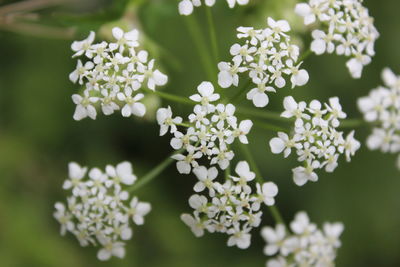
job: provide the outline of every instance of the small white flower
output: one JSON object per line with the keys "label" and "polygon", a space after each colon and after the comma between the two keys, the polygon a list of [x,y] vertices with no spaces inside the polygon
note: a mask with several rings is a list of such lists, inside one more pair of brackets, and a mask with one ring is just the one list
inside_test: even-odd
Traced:
{"label": "small white flower", "polygon": [[259,195],[262,196],[264,204],[268,206],[272,206],[275,204],[275,200],[274,198],[278,193],[278,188],[276,184],[272,182],[267,182],[260,185],[257,182],[257,190]]}
{"label": "small white flower", "polygon": [[91,57],[92,54],[90,49],[93,42],[95,38],[95,33],[92,31],[91,31],[88,37],[85,39],[81,41],[74,41],[71,46],[71,49],[75,52],[77,52],[72,56],[75,57],[80,56],[84,54],[88,57]]}
{"label": "small white flower", "polygon": [[128,215],[132,217],[133,222],[138,225],[143,225],[144,223],[144,216],[148,214],[151,210],[151,206],[150,203],[144,202],[140,202],[137,197],[135,197],[131,200],[130,204],[130,208],[128,210]]}
{"label": "small white flower", "polygon": [[202,82],[197,88],[199,94],[197,94],[190,96],[190,99],[196,102],[200,102],[202,106],[210,107],[210,102],[214,102],[220,98],[219,94],[214,93],[214,86],[209,82]]}
{"label": "small white flower", "polygon": [[179,117],[172,118],[172,111],[170,107],[169,105],[168,108],[159,108],[157,111],[157,116],[156,114],[157,121],[160,126],[160,136],[161,136],[165,135],[168,131],[169,128],[171,128],[170,131],[172,133],[176,132],[177,130],[176,124],[178,124],[182,123],[182,119],[183,118]]}

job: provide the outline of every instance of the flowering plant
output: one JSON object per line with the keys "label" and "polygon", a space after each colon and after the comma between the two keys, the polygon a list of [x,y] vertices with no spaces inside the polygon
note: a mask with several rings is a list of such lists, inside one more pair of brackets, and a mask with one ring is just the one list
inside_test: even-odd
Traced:
{"label": "flowering plant", "polygon": [[[104,164],[104,169],[82,167],[73,161],[68,164],[68,178],[58,186],[68,193],[64,201],[55,201],[53,216],[59,223],[61,235],[72,235],[82,247],[95,246],[98,260],[105,261],[115,258],[128,258],[132,251],[128,244],[137,244],[142,236],[158,233],[152,215],[160,211],[160,201],[141,188],[152,188],[152,182],[170,172],[181,179],[177,185],[164,178],[167,184],[158,195],[165,195],[175,186],[176,197],[182,204],[177,215],[170,212],[185,232],[195,237],[209,236],[214,241],[218,233],[223,235],[226,246],[238,248],[240,253],[257,243],[257,239],[265,239],[265,266],[335,266],[336,259],[340,259],[341,245],[347,243],[346,234],[354,229],[341,222],[317,224],[310,222],[308,212],[317,222],[319,216],[305,203],[287,203],[288,196],[307,192],[311,187],[320,188],[323,195],[333,180],[325,179],[328,175],[339,181],[343,171],[359,164],[359,153],[362,147],[397,156],[396,165],[400,170],[400,77],[387,67],[382,72],[383,84],[355,100],[339,89],[333,93],[324,88],[315,88],[315,81],[328,85],[334,82],[323,79],[323,67],[316,72],[312,60],[347,60],[331,77],[337,78],[343,71],[353,84],[361,83],[375,60],[375,43],[380,36],[371,13],[362,0],[324,0],[284,1],[285,12],[262,13],[263,23],[246,20],[222,33],[222,26],[214,24],[214,14],[218,9],[240,15],[258,11],[263,4],[256,0],[180,0],[173,4],[175,16],[184,22],[182,36],[190,35],[193,43],[179,44],[190,47],[192,55],[185,61],[185,54],[173,53],[146,34],[153,25],[143,17],[141,25],[130,17],[137,11],[129,8],[122,20],[84,30],[86,35],[71,43],[71,56],[75,66],[68,75],[74,89],[70,96],[74,125],[101,125],[100,120],[111,120],[115,117],[122,123],[133,126],[134,131],[119,130],[133,135],[132,140],[123,140],[125,146],[140,151],[152,146],[149,153],[156,159],[167,148],[170,154],[143,175],[139,161],[121,153],[122,163]],[[353,118],[352,110],[358,109],[364,117]],[[110,162],[115,160],[112,155],[98,151]],[[365,139],[359,127],[367,128],[369,133]],[[197,18],[204,15],[207,23],[199,24]],[[83,155],[77,155],[79,162],[90,161]],[[199,80],[188,77],[191,72],[198,73]],[[142,131],[153,135],[154,139],[146,139]],[[309,199],[314,201],[319,197],[310,193]],[[323,98],[317,91],[328,91]],[[184,65],[194,61],[195,68]],[[346,221],[339,213],[337,220]],[[110,127],[109,131],[117,131],[117,127]],[[83,165],[100,166],[89,162]]]}

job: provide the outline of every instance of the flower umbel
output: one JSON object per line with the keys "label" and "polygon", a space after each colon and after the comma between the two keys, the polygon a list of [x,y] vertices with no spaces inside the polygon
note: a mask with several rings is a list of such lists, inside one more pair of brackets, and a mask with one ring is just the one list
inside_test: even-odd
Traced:
{"label": "flower umbel", "polygon": [[304,212],[300,212],[296,214],[294,221],[291,222],[290,227],[291,233],[289,233],[283,224],[277,224],[275,228],[267,227],[263,227],[261,234],[267,244],[264,249],[264,254],[268,256],[276,255],[276,257],[267,261],[266,267],[301,266],[315,266],[324,267],[335,266],[334,262],[337,250],[341,245],[339,238],[344,229],[343,223],[325,223],[322,230],[318,229],[316,225],[310,222],[308,215]]}
{"label": "flower umbel", "polygon": [[[278,192],[278,188],[274,183],[270,182],[262,184],[256,183],[257,191],[253,192],[249,184],[255,178],[255,174],[250,170],[249,165],[246,161],[241,161],[236,166],[235,171],[237,175],[228,177],[223,184],[215,180],[218,175],[218,169],[214,167],[208,168],[201,166],[196,168],[194,172],[198,179],[194,187],[195,194],[189,198],[189,205],[194,209],[193,214],[182,214],[181,218],[191,229],[194,234],[198,237],[204,236],[204,230],[212,233],[216,232],[229,234],[229,238],[227,242],[227,246],[237,246],[238,248],[245,249],[249,247],[251,242],[251,229],[259,226],[261,222],[262,212],[260,209],[263,203],[268,206],[274,205],[274,198]],[[203,191],[208,190],[208,194]]]}
{"label": "flower umbel", "polygon": [[157,69],[154,69],[154,59],[148,59],[148,52],[144,50],[138,50],[139,42],[139,33],[136,29],[129,32],[123,32],[120,28],[116,27],[111,31],[116,42],[110,43],[104,41],[93,45],[95,35],[92,31],[88,38],[82,41],[76,41],[70,46],[75,53],[72,57],[85,56],[86,63],[79,60],[76,68],[69,76],[71,81],[83,86],[83,95],[75,94],[72,96],[73,102],[77,105],[73,118],[79,120],[88,117],[95,119],[97,114],[96,107],[100,107],[104,115],[111,115],[117,110],[121,109],[121,113],[125,118],[134,115],[142,118],[146,112],[146,107],[141,101],[145,96],[145,88],[152,90],[167,83],[168,77]]}
{"label": "flower umbel", "polygon": [[326,172],[333,172],[338,165],[338,159],[341,154],[345,155],[348,162],[351,158],[360,147],[360,143],[354,138],[354,131],[350,132],[345,138],[343,132],[336,130],[340,125],[340,119],[346,118],[346,114],[344,113],[337,97],[330,98],[328,103],[323,106],[319,101],[315,100],[311,101],[309,105],[302,101],[298,103],[290,95],[284,99],[284,106],[285,110],[281,115],[282,117],[295,119],[294,131],[289,135],[283,132],[279,132],[277,137],[271,139],[269,143],[271,150],[274,154],[284,153],[285,158],[291,154],[292,148],[296,152],[298,161],[304,164],[293,169],[293,179],[296,184],[301,186],[310,181],[314,182],[318,180],[318,176],[315,172],[316,169],[325,169]]}
{"label": "flower umbel", "polygon": [[299,47],[291,43],[290,38],[287,34],[290,30],[289,22],[282,20],[276,21],[271,18],[267,18],[268,27],[264,29],[255,29],[252,27],[239,27],[237,37],[246,41],[242,44],[237,43],[231,46],[230,52],[233,57],[231,62],[220,62],[218,65],[219,70],[218,79],[219,85],[224,88],[235,86],[237,87],[239,83],[239,74],[243,73],[247,73],[248,77],[255,86],[247,94],[247,99],[252,101],[256,107],[264,107],[268,105],[269,101],[268,92],[275,92],[277,88],[283,88],[286,84],[286,80],[289,76],[292,88],[305,85],[309,79],[308,71],[301,69],[302,62],[298,62],[299,56]]}
{"label": "flower umbel", "polygon": [[235,114],[236,107],[232,104],[228,104],[216,103],[220,99],[220,95],[214,92],[214,86],[209,82],[202,82],[198,87],[198,94],[190,96],[191,100],[198,103],[194,107],[193,112],[188,116],[189,122],[185,123],[186,131],[182,132],[177,129],[176,125],[180,125],[181,120],[180,116],[172,119],[172,112],[170,109],[160,108],[157,113],[159,115],[160,135],[166,134],[168,128],[166,125],[171,126],[171,131],[174,135],[170,143],[172,147],[176,150],[184,149],[185,153],[173,155],[173,158],[177,160],[177,168],[180,173],[188,174],[195,168],[199,166],[198,161],[205,157],[210,161],[210,165],[218,164],[221,169],[226,169],[234,156],[234,152],[228,147],[237,139],[244,144],[248,143],[247,135],[250,131],[253,124],[251,120],[244,120],[239,122]]}
{"label": "flower umbel", "polygon": [[345,56],[349,58],[346,65],[350,73],[353,78],[360,78],[362,73],[363,67],[371,62],[371,57],[375,55],[374,46],[375,42],[379,34],[373,23],[373,19],[369,14],[368,9],[362,5],[362,0],[311,0],[307,3],[303,3],[297,4],[295,9],[296,13],[304,18],[304,24],[309,25],[319,21],[321,29],[317,29],[312,32],[313,41],[311,44],[311,49],[315,54],[320,55],[326,53],[334,53]]}
{"label": "flower umbel", "polygon": [[140,202],[137,197],[130,198],[129,193],[123,189],[124,186],[134,184],[136,177],[133,173],[131,164],[127,162],[123,162],[114,167],[109,164],[104,172],[97,168],[92,168],[88,173],[88,177],[85,177],[87,173],[87,167],[83,168],[75,163],[69,163],[69,178],[64,183],[63,188],[67,190],[72,190],[71,194],[67,199],[67,203],[56,202],[55,206],[56,210],[53,216],[61,223],[61,234],[64,235],[67,231],[75,235],[82,246],[95,245],[101,245],[97,255],[98,259],[103,261],[109,259],[113,256],[123,258],[125,254],[125,241],[130,240],[133,233],[131,225],[130,227],[131,220],[137,225],[143,225],[145,216],[151,211],[151,204],[144,202]]}
{"label": "flower umbel", "polygon": [[[363,113],[365,121],[369,123],[373,123],[374,127],[372,133],[367,140],[367,147],[372,150],[380,150],[384,153],[389,153],[398,154],[400,153],[400,76],[396,76],[389,68],[385,68],[382,73],[382,78],[384,82],[385,86],[379,86],[378,88],[371,90],[368,96],[362,97],[358,100],[358,104],[359,110]],[[397,166],[400,170],[400,155],[398,155]]]}

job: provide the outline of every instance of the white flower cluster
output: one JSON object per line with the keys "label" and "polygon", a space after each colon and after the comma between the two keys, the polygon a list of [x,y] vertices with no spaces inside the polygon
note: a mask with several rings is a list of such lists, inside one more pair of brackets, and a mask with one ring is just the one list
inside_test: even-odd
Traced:
{"label": "white flower cluster", "polygon": [[311,49],[315,54],[320,55],[324,53],[331,53],[336,52],[337,55],[343,55],[351,58],[347,61],[346,65],[353,78],[360,78],[362,73],[363,67],[371,62],[371,57],[375,55],[374,44],[379,34],[373,23],[373,18],[369,16],[368,9],[362,5],[363,0],[310,0],[309,3],[301,3],[296,5],[295,12],[304,18],[304,23],[308,25],[318,21],[325,25],[324,30],[317,29],[312,32],[313,41],[311,44]]}
{"label": "white flower cluster", "polygon": [[[183,0],[178,4],[178,9],[180,14],[188,16],[189,15],[193,13],[194,7],[198,7],[201,6],[203,1],[205,5],[209,7],[214,6],[216,0]],[[226,0],[230,8],[234,8],[236,4],[241,5],[247,5],[249,2],[249,0]]]}
{"label": "white flower cluster", "polygon": [[329,104],[322,105],[319,101],[315,100],[311,101],[309,105],[302,101],[298,103],[290,96],[284,98],[284,106],[285,110],[280,116],[287,118],[296,118],[292,135],[290,136],[283,132],[278,132],[278,136],[270,140],[271,151],[276,154],[283,153],[285,158],[291,154],[292,149],[295,149],[299,162],[303,162],[305,166],[300,166],[293,169],[293,180],[299,187],[310,181],[314,182],[318,180],[318,176],[314,170],[325,168],[325,172],[333,172],[338,165],[338,159],[341,154],[345,154],[348,162],[350,159],[360,147],[360,143],[354,137],[354,131],[350,132],[345,139],[343,133],[337,129],[340,125],[339,119],[344,119],[347,115],[343,112],[338,97],[329,98]]}
{"label": "white flower cluster", "polygon": [[89,178],[85,179],[87,172],[87,168],[74,163],[69,163],[69,178],[64,183],[63,188],[66,190],[71,190],[72,194],[67,198],[67,205],[57,202],[55,205],[56,210],[53,216],[61,223],[61,234],[64,235],[68,231],[75,235],[82,247],[90,244],[95,246],[100,245],[101,247],[97,255],[99,260],[108,260],[112,256],[123,258],[125,254],[124,241],[131,239],[133,233],[129,222],[131,218],[136,225],[142,225],[144,222],[144,216],[150,212],[151,208],[150,203],[140,202],[137,197],[132,198],[129,204],[129,193],[121,188],[124,185],[131,185],[135,182],[136,177],[133,173],[131,164],[127,162],[122,162],[115,167],[108,165],[104,173],[99,168],[92,168],[88,174]]}
{"label": "white flower cluster", "polygon": [[344,229],[343,223],[325,223],[322,230],[318,229],[316,225],[310,222],[308,215],[304,212],[300,212],[296,214],[294,221],[291,222],[290,229],[294,234],[288,233],[284,225],[278,224],[275,229],[271,227],[263,227],[261,234],[267,244],[264,249],[264,254],[270,256],[278,254],[279,255],[265,263],[267,267],[285,267],[289,266],[293,267],[300,266],[327,267],[331,267],[335,266],[334,261],[336,257],[337,250],[341,245],[339,238]]}
{"label": "white flower cluster", "polygon": [[73,118],[79,120],[88,117],[95,119],[97,114],[96,110],[96,106],[101,106],[102,112],[106,115],[111,115],[115,111],[121,109],[122,116],[127,117],[133,115],[141,117],[145,114],[146,108],[144,104],[139,101],[145,96],[141,90],[145,85],[148,89],[155,91],[156,86],[161,86],[167,83],[168,77],[158,70],[154,70],[154,59],[148,60],[148,52],[144,50],[138,50],[139,42],[138,43],[139,33],[136,29],[126,33],[116,26],[111,32],[116,41],[112,43],[104,42],[93,44],[96,35],[92,31],[86,40],[72,42],[71,48],[75,53],[72,57],[85,56],[86,62],[78,61],[76,68],[69,76],[71,81],[85,87],[82,94],[73,94],[72,99],[76,105],[76,109]]}
{"label": "white flower cluster", "polygon": [[198,162],[203,156],[210,160],[211,165],[218,164],[221,169],[226,169],[234,156],[234,152],[229,147],[237,138],[244,144],[248,143],[247,135],[251,129],[253,124],[251,120],[244,120],[239,123],[235,114],[235,106],[231,104],[224,104],[220,103],[215,105],[211,103],[216,101],[220,98],[219,94],[214,93],[214,86],[209,82],[203,82],[197,87],[199,94],[189,96],[191,100],[199,103],[194,106],[193,112],[188,117],[189,123],[185,134],[178,130],[176,126],[182,123],[181,117],[172,118],[172,112],[170,108],[160,108],[157,112],[157,120],[160,126],[160,135],[164,135],[169,129],[174,135],[170,143],[175,150],[179,150],[184,149],[186,153],[173,155],[173,158],[177,160],[177,168],[180,173],[189,174],[192,169],[199,166]]}
{"label": "white flower cluster", "polygon": [[[205,230],[211,233],[215,232],[228,234],[230,236],[227,242],[227,246],[237,246],[238,248],[245,249],[249,247],[251,242],[251,236],[250,232],[254,227],[258,227],[261,223],[262,211],[260,210],[262,202],[271,207],[275,202],[274,198],[278,192],[278,188],[273,182],[267,182],[261,185],[256,183],[257,190],[253,195],[252,190],[248,183],[255,179],[255,173],[251,172],[247,162],[243,161],[238,163],[235,169],[237,176],[229,176],[223,184],[215,181],[218,175],[218,170],[214,166],[209,169],[203,166],[195,168],[194,172],[198,179],[194,187],[195,194],[189,198],[189,204],[194,210],[193,215],[187,214],[182,214],[181,218],[185,224],[189,226],[196,237],[200,237],[204,235]],[[204,191],[206,188],[209,193],[197,194]]]}
{"label": "white flower cluster", "polygon": [[[382,78],[386,87],[381,86],[372,90],[368,96],[363,97],[358,100],[358,107],[363,114],[366,121],[374,124],[374,128],[372,133],[367,140],[367,147],[372,150],[380,149],[383,153],[399,153],[400,151],[400,76],[396,76],[390,69],[385,68],[382,73]],[[400,153],[397,161],[397,166],[400,170]]]}
{"label": "white flower cluster", "polygon": [[229,52],[233,57],[231,62],[221,62],[217,65],[219,69],[218,80],[219,85],[223,88],[227,88],[233,86],[238,86],[240,73],[248,72],[249,77],[256,87],[250,90],[247,94],[247,99],[252,101],[256,107],[265,107],[269,102],[267,92],[276,92],[274,86],[278,88],[283,88],[286,84],[285,75],[290,76],[292,87],[305,85],[309,79],[308,71],[299,68],[303,62],[298,62],[299,56],[299,47],[290,43],[290,38],[286,33],[291,30],[288,22],[284,20],[275,21],[271,18],[267,18],[268,27],[264,29],[255,29],[252,27],[238,27],[238,39],[245,39],[245,44],[233,44]]}

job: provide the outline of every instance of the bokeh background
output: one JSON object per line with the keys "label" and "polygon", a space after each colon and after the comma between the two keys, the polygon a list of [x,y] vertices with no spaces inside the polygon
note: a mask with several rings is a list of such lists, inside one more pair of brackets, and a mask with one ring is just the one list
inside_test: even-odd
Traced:
{"label": "bokeh background", "polygon": [[[0,1],[0,267],[39,266],[169,266],[173,267],[216,266],[263,266],[266,260],[262,253],[264,243],[256,229],[253,233],[252,247],[245,251],[225,246],[226,236],[213,234],[197,239],[179,219],[180,213],[190,211],[187,201],[196,178],[179,175],[173,166],[154,181],[137,192],[139,198],[152,203],[153,209],[146,219],[146,225],[134,228],[134,237],[127,247],[127,257],[123,260],[114,259],[103,264],[96,259],[96,249],[81,248],[73,236],[60,237],[58,224],[52,217],[54,201],[64,200],[66,194],[60,188],[67,175],[67,162],[76,161],[84,165],[104,167],[108,163],[115,164],[124,160],[132,161],[137,176],[143,175],[170,153],[169,137],[158,137],[158,127],[150,115],[145,120],[127,119],[117,115],[76,122],[72,119],[74,107],[70,97],[78,88],[68,81],[68,75],[76,65],[71,57],[70,44],[74,39],[83,39],[91,29],[104,33],[113,25],[139,28],[145,37],[144,44],[171,79],[163,90],[184,96],[191,95],[199,83],[207,78],[183,17],[178,16],[176,0],[114,0],[87,0],[57,4],[45,0],[43,8],[28,8],[9,16],[10,10],[4,7],[18,1]],[[280,189],[277,203],[286,220],[291,220],[297,211],[306,210],[314,222],[341,221],[347,226],[342,238],[343,246],[338,253],[337,266],[366,267],[400,267],[400,173],[395,167],[395,156],[368,151],[364,146],[350,164],[342,162],[333,174],[320,173],[320,181],[298,188],[291,180],[291,168],[295,166],[295,159],[283,160],[281,155],[271,155],[267,142],[275,133],[253,127],[250,146],[265,178],[276,182]],[[310,74],[311,80],[306,86],[294,89],[283,89],[270,97],[269,110],[280,111],[283,97],[290,94],[307,101],[314,99],[325,101],[331,96],[339,96],[345,110],[351,118],[361,118],[356,106],[356,99],[381,83],[380,72],[386,65],[400,74],[400,21],[398,0],[366,0],[365,5],[369,8],[381,35],[376,44],[377,55],[365,70],[361,80],[352,80],[345,66],[345,59],[335,56],[310,56],[304,63]],[[267,16],[291,21],[297,40],[307,46],[309,39],[301,21],[292,13],[296,0],[254,0],[252,5],[231,10],[224,1],[218,1],[212,11],[216,23],[221,59],[227,60],[230,45],[235,41],[235,28],[241,25],[264,26]],[[201,27],[205,40],[209,42],[204,9],[199,7],[194,15]],[[366,127],[357,128],[356,138],[364,142],[370,130]],[[185,117],[189,111],[187,107],[174,104],[175,113]],[[267,210],[262,224],[274,224]],[[248,105],[248,101],[243,99],[239,105]]]}

